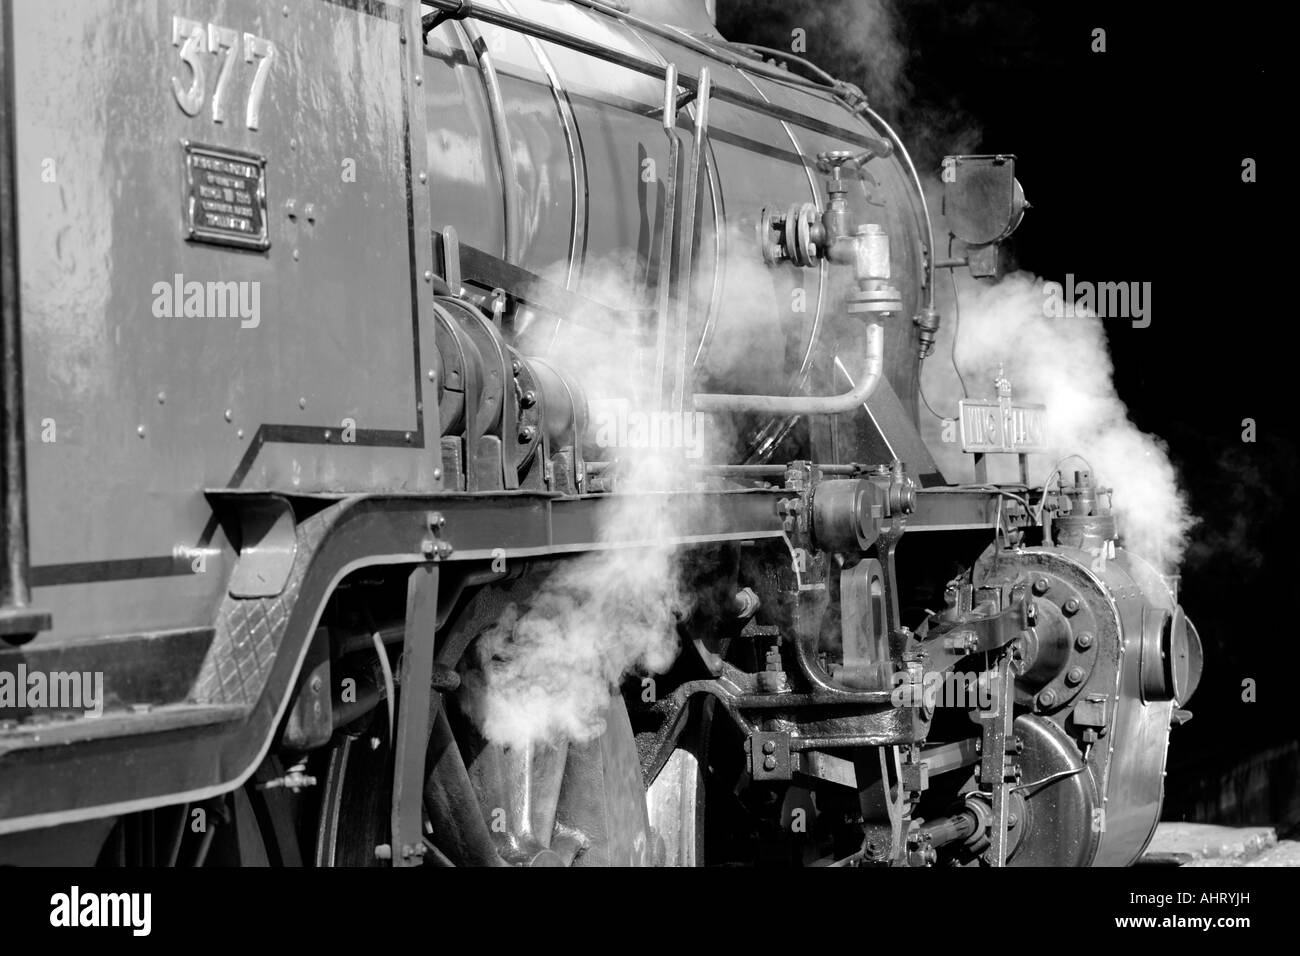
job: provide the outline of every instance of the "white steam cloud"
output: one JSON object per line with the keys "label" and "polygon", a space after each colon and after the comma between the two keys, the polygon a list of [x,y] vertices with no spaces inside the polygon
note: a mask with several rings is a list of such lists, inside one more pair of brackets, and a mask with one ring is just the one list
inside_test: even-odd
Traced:
{"label": "white steam cloud", "polygon": [[[606,497],[598,531],[599,549],[563,563],[524,606],[510,604],[501,619],[479,637],[473,650],[474,665],[466,671],[462,702],[488,740],[516,748],[566,738],[581,744],[603,734],[611,691],[630,673],[663,673],[678,654],[677,622],[692,611],[693,595],[682,583],[682,551],[667,543],[680,536],[706,506],[701,496],[670,494],[687,488],[687,467],[716,442],[709,420],[699,415],[683,427],[663,432],[689,441],[684,447],[634,441],[625,447],[588,447],[588,453],[616,463],[617,494]],[[658,411],[653,394],[654,342],[626,311],[644,306],[650,296],[630,278],[640,273],[630,262],[612,260],[589,268],[579,291],[594,304],[554,326],[554,318],[537,316],[533,326],[520,331],[526,354],[540,354],[576,378],[595,409],[603,403],[622,402],[634,415]]]}
{"label": "white steam cloud", "polygon": [[[475,644],[478,667],[465,674],[469,710],[489,740],[515,747],[564,738],[583,743],[603,734],[611,689],[631,670],[660,674],[671,665],[678,652],[676,621],[690,612],[690,595],[681,585],[679,562],[673,549],[659,542],[676,534],[682,517],[660,492],[669,487],[672,474],[663,458],[639,454],[623,489],[633,494],[612,496],[599,540],[610,549],[587,553],[556,570],[526,609],[510,604],[502,617]],[[656,542],[643,547],[627,546],[642,541]]]}
{"label": "white steam cloud", "polygon": [[[1030,483],[1043,483],[1057,460],[1072,453],[1084,456],[1094,469],[1094,481],[1113,490],[1113,508],[1125,546],[1171,571],[1179,566],[1193,520],[1165,445],[1155,436],[1140,431],[1115,389],[1104,321],[1086,312],[1059,319],[1046,315],[1043,281],[1024,273],[1013,273],[996,282],[975,280],[959,269],[956,278],[960,319],[956,358],[972,398],[995,398],[993,379],[1003,365],[1016,400],[1047,404],[1049,456],[1031,456]],[[941,272],[938,284],[944,321],[934,353],[923,365],[924,393],[938,415],[955,416],[961,389],[948,359],[957,327],[948,282]],[[962,453],[958,444],[942,441],[943,424],[928,415],[922,431],[949,481],[973,481],[973,457]],[[1006,482],[1019,480],[1014,456],[991,456],[989,480]],[[1076,459],[1062,464],[1064,482],[1072,480],[1073,470],[1087,467]]]}

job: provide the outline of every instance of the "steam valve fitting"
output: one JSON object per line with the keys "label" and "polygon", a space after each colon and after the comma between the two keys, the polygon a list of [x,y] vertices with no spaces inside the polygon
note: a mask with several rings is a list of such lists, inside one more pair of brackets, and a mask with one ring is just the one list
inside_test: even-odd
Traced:
{"label": "steam valve fitting", "polygon": [[889,282],[891,269],[889,238],[882,226],[869,222],[858,227],[853,242],[855,273],[859,288],[850,298],[847,310],[850,314],[896,313],[902,310],[901,294]]}

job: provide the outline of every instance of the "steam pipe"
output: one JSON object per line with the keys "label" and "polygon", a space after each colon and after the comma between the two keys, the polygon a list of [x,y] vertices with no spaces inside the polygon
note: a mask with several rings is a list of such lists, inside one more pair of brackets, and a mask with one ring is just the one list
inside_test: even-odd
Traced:
{"label": "steam pipe", "polygon": [[[444,20],[462,20],[469,17],[567,48],[660,80],[665,78],[665,66],[527,19],[475,4],[468,0],[424,0],[437,12],[426,15],[425,23],[430,29]],[[888,142],[869,134],[820,120],[795,110],[764,101],[724,86],[713,89],[713,98],[754,112],[788,122],[792,125],[873,150],[879,154],[891,148]],[[679,84],[689,92],[698,93],[700,77],[679,71]],[[702,52],[725,63],[738,59],[706,45]],[[749,68],[754,62],[746,58],[737,67]],[[797,78],[787,75],[780,77],[788,82]],[[682,43],[681,36],[672,36],[677,42]],[[814,89],[826,89],[810,83]]]}
{"label": "steam pipe", "polygon": [[895,145],[912,178],[922,210],[927,240],[927,292],[926,296],[927,308],[934,309],[935,281],[935,253],[933,227],[923,186],[912,160],[902,141],[891,127],[873,110],[864,102],[854,107],[854,113],[868,115]]}
{"label": "steam pipe", "polygon": [[509,130],[506,123],[504,102],[495,65],[486,43],[477,27],[472,21],[466,20],[461,25],[478,60],[493,130],[502,184],[504,247],[503,259],[512,264],[519,264],[519,252],[515,228],[519,218],[514,202],[516,185],[511,163],[513,155]]}
{"label": "steam pipe", "polygon": [[819,92],[834,92],[834,87],[801,77],[769,66],[760,59],[756,62],[748,56],[738,56],[724,47],[700,38],[680,29],[660,24],[631,13],[602,0],[572,0],[574,2],[634,28],[672,42],[739,70],[749,70],[774,81]]}
{"label": "steam pipe", "polygon": [[866,324],[867,340],[863,369],[853,390],[834,396],[791,396],[697,393],[694,397],[694,409],[700,412],[753,412],[777,415],[839,414],[854,410],[865,403],[878,386],[883,372],[884,338],[883,324],[877,320]]}

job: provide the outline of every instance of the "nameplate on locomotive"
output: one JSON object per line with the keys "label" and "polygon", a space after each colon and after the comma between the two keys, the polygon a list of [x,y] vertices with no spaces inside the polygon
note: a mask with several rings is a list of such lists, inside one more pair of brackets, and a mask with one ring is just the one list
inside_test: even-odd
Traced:
{"label": "nameplate on locomotive", "polygon": [[198,144],[186,140],[182,142],[184,163],[183,219],[188,240],[263,250],[270,246],[266,213],[266,158],[256,154]]}
{"label": "nameplate on locomotive", "polygon": [[983,454],[996,453],[1030,454],[1046,452],[1046,405],[1013,403],[1007,397],[997,400],[964,399],[959,401],[959,419],[961,443],[963,452]]}

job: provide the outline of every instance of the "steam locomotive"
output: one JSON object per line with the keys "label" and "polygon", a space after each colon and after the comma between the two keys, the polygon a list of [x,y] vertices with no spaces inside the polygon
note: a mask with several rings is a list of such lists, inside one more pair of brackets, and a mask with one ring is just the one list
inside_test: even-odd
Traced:
{"label": "steam locomotive", "polygon": [[[946,267],[988,276],[1025,207],[1012,155],[950,157],[943,167],[944,220],[962,255],[940,259],[924,188],[902,142],[857,89],[792,56],[730,43],[717,34],[709,0],[162,0],[4,2],[0,146],[4,571],[0,599],[0,863],[179,865],[1127,865],[1139,857],[1159,817],[1167,741],[1200,677],[1200,644],[1169,576],[1126,548],[1099,474],[990,484],[985,456],[1039,452],[1041,411],[1010,396],[963,403],[958,424],[979,481],[950,484],[918,430],[919,371],[939,329],[934,277]],[[501,662],[479,646],[508,616],[528,613],[578,562],[610,560],[662,548],[687,602],[668,618],[672,660],[613,673],[595,732],[517,742],[481,724],[467,695]],[[602,390],[651,422],[707,422],[723,436],[700,448],[655,447],[664,482],[635,481],[633,437],[598,438],[598,391]],[[630,377],[600,375],[616,357]],[[629,513],[638,531],[609,533]]]}

